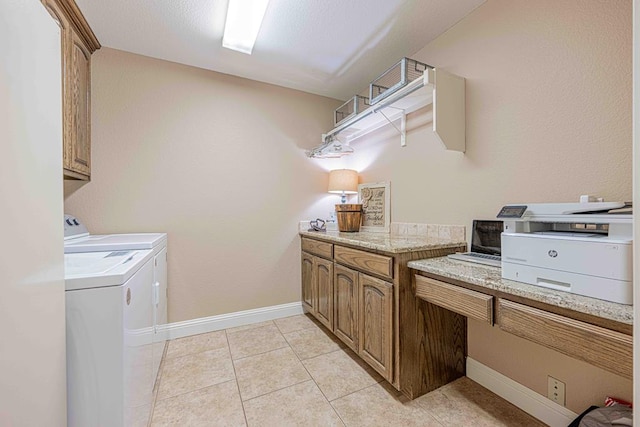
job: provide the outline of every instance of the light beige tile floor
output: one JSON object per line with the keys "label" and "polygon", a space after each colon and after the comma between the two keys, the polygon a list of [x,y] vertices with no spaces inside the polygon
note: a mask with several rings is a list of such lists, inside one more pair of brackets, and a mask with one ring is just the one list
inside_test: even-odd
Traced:
{"label": "light beige tile floor", "polygon": [[411,401],[395,390],[353,353],[309,317],[302,315],[169,341],[156,386],[151,426],[303,426],[307,427],[322,426],[461,426],[545,426],[532,417],[467,378],[462,378],[415,400]]}

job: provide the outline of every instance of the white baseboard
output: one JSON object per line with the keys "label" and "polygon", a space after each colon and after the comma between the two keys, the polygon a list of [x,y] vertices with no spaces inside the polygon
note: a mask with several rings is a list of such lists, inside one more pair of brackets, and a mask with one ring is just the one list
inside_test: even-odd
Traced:
{"label": "white baseboard", "polygon": [[272,306],[220,315],[171,323],[161,328],[158,332],[165,334],[166,339],[174,339],[204,333],[276,319],[286,317],[303,314],[303,310],[301,302],[292,303]]}
{"label": "white baseboard", "polygon": [[467,356],[466,363],[467,377],[523,410],[538,419],[552,427],[565,427],[571,423],[577,416],[577,414],[524,386],[494,370]]}

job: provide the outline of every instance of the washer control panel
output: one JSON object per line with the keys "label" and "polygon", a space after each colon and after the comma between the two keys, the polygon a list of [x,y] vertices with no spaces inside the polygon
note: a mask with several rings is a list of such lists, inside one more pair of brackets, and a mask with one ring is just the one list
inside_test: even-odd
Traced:
{"label": "washer control panel", "polygon": [[65,240],[67,239],[81,237],[89,235],[88,231],[85,225],[79,220],[75,217],[66,213],[64,216],[64,236]]}

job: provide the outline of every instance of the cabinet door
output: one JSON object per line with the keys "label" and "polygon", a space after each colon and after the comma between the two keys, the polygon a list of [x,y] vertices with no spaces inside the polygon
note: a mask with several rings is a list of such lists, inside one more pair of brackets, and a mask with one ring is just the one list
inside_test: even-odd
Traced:
{"label": "cabinet door", "polygon": [[65,134],[64,165],[65,169],[84,175],[88,178],[90,174],[90,52],[78,35],[72,29],[70,39],[71,43],[68,61],[68,75],[67,104],[69,123],[69,132]]}
{"label": "cabinet door", "polygon": [[334,291],[333,280],[333,261],[322,259],[323,258],[314,257],[314,273],[316,277],[317,293],[316,318],[324,325],[331,330],[333,330],[333,295]]}
{"label": "cabinet door", "polygon": [[301,274],[302,298],[303,308],[308,312],[315,315],[316,307],[316,302],[314,281],[314,277],[313,270],[314,272],[313,256],[302,251],[301,258]]}
{"label": "cabinet door", "polygon": [[336,263],[334,271],[334,334],[357,353],[358,333],[358,273],[355,271],[337,264]]}
{"label": "cabinet door", "polygon": [[386,379],[389,381],[393,380],[392,360],[393,326],[392,308],[393,304],[393,285],[385,281],[362,274],[359,274],[359,355]]}

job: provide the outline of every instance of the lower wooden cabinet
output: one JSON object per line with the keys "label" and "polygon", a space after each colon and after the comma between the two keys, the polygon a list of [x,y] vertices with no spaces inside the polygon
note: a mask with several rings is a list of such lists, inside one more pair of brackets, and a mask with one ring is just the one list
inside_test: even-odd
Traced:
{"label": "lower wooden cabinet", "polygon": [[390,382],[393,378],[393,284],[364,274],[359,274],[359,331],[358,354],[381,375]]}
{"label": "lower wooden cabinet", "polygon": [[436,313],[429,309],[427,302],[415,297],[412,287],[412,276],[407,264],[411,260],[435,257],[466,250],[466,246],[388,252],[343,246],[340,242],[334,242],[328,234],[316,237],[304,233],[301,239],[302,301],[304,309],[313,316],[366,362],[394,387],[412,399],[420,396],[464,375],[464,358],[466,350],[462,337],[466,336],[466,323],[459,326],[461,315],[436,307]]}
{"label": "lower wooden cabinet", "polygon": [[302,251],[301,260],[301,273],[302,295],[302,303],[304,308],[311,314],[315,315],[316,309],[316,291],[314,288],[313,265],[313,256]]}
{"label": "lower wooden cabinet", "polygon": [[322,258],[314,257],[314,273],[316,277],[317,295],[316,317],[324,326],[333,331],[333,315],[334,305],[333,296],[334,292],[333,271],[333,262]]}
{"label": "lower wooden cabinet", "polygon": [[333,331],[333,262],[304,252],[302,252],[301,260],[302,282],[302,300],[304,308],[326,327]]}
{"label": "lower wooden cabinet", "polygon": [[351,269],[336,263],[334,269],[334,334],[386,379],[393,382],[393,284],[385,281]]}
{"label": "lower wooden cabinet", "polygon": [[393,284],[351,269],[327,259],[302,252],[302,302],[307,311],[331,331],[350,348],[358,354],[388,381],[393,382]]}
{"label": "lower wooden cabinet", "polygon": [[358,305],[359,291],[358,286],[359,282],[358,277],[358,272],[335,263],[334,272],[334,334],[356,353],[358,352]]}

